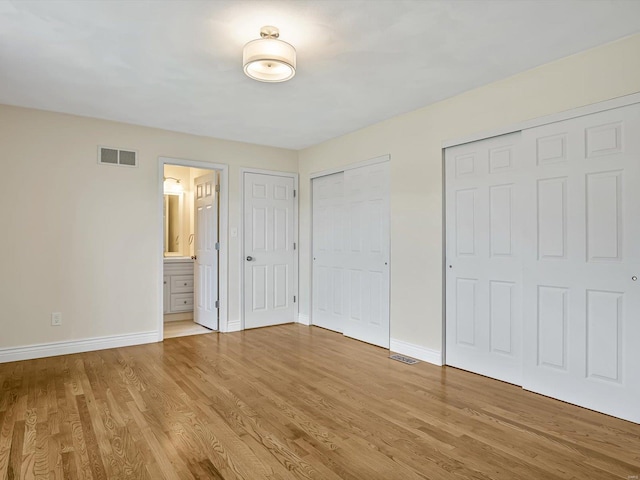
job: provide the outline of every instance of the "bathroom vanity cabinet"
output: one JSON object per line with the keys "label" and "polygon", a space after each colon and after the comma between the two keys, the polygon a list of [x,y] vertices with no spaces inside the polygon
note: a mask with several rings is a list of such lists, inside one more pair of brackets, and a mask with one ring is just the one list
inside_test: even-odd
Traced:
{"label": "bathroom vanity cabinet", "polygon": [[181,257],[173,258],[169,257],[164,259],[164,314],[182,313],[193,311],[194,301],[194,265],[193,260],[187,257]]}

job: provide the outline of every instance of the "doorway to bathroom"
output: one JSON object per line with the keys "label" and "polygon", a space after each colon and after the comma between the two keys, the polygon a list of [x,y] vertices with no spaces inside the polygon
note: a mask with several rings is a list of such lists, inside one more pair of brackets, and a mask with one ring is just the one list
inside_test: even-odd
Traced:
{"label": "doorway to bathroom", "polygon": [[225,243],[221,239],[226,238],[227,173],[226,166],[199,162],[161,157],[159,166],[161,191],[162,286],[161,293],[162,302],[159,329],[162,339],[190,335],[209,333],[226,329],[226,276],[227,256]]}

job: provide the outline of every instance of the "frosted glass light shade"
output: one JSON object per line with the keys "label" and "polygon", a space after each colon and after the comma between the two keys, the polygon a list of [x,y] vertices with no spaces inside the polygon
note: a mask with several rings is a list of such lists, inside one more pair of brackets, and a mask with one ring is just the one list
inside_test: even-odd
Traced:
{"label": "frosted glass light shade", "polygon": [[172,181],[168,179],[165,179],[163,185],[165,194],[180,194],[184,192],[183,186],[181,185],[179,181]]}
{"label": "frosted glass light shade", "polygon": [[282,82],[290,79],[295,75],[296,67],[296,51],[294,47],[288,43],[273,37],[267,37],[251,41],[246,44],[243,50],[243,66],[245,74],[251,78],[264,82]]}

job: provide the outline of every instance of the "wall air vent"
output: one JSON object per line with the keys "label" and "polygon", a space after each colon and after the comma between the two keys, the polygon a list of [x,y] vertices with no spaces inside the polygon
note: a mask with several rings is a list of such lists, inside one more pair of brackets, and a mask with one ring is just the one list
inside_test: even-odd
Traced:
{"label": "wall air vent", "polygon": [[129,150],[98,146],[98,163],[100,164],[133,167],[138,167],[137,156],[137,151]]}

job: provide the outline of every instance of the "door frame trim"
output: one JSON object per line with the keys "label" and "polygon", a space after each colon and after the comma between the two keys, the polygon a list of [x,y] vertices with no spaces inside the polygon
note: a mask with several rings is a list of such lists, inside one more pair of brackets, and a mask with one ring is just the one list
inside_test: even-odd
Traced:
{"label": "door frame trim", "polygon": [[379,156],[346,165],[340,167],[336,167],[312,173],[308,176],[311,180],[315,178],[329,175],[342,172],[362,167],[386,162],[391,160],[390,154],[387,154]]}
{"label": "door frame trim", "polygon": [[245,196],[245,173],[251,173],[292,178],[294,182],[294,189],[297,192],[294,198],[294,223],[293,227],[294,233],[294,240],[296,247],[294,258],[293,280],[294,290],[294,294],[298,300],[295,303],[293,323],[297,322],[299,314],[300,297],[299,290],[299,254],[300,250],[299,235],[299,200],[300,196],[299,185],[299,174],[296,172],[291,172],[243,167],[240,170],[239,190],[240,194],[240,213],[238,225],[240,244],[240,251],[239,262],[240,270],[239,281],[240,303],[240,319],[239,324],[234,324],[231,331],[245,330],[245,292],[244,288],[245,284],[244,266],[245,252],[245,237],[244,220],[245,204],[244,200]]}
{"label": "door frame trim", "polygon": [[225,164],[213,163],[203,161],[160,156],[158,161],[158,188],[157,192],[158,212],[158,229],[157,237],[159,241],[157,247],[159,262],[159,270],[160,274],[157,282],[158,294],[158,341],[162,342],[164,338],[163,291],[164,249],[163,243],[164,227],[163,217],[164,173],[164,166],[169,165],[214,170],[220,174],[219,219],[219,234],[220,248],[218,268],[219,294],[219,313],[218,332],[228,332],[228,289],[229,279],[228,256],[229,247],[228,224],[229,202],[229,166]]}

